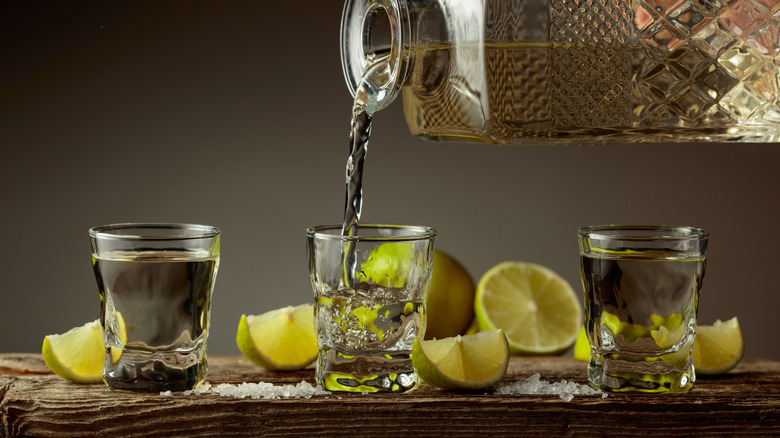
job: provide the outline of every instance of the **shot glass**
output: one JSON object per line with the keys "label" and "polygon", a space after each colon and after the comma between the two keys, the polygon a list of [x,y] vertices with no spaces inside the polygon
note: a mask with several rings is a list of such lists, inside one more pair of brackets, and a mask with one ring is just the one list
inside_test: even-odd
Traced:
{"label": "shot glass", "polygon": [[433,256],[435,231],[429,227],[411,226],[361,224],[356,235],[348,236],[341,235],[341,225],[316,226],[307,230],[307,245],[310,276],[315,300],[315,322],[319,351],[316,367],[316,381],[329,391],[361,392],[407,392],[419,387],[419,380],[413,369],[410,354],[415,337],[424,335],[426,320],[425,304],[429,288]]}
{"label": "shot glass", "polygon": [[141,392],[180,391],[193,389],[205,381],[208,369],[206,350],[212,293],[218,269],[220,253],[220,232],[216,227],[200,225],[152,223],[126,223],[95,227],[89,230],[92,247],[92,261],[101,300],[101,320],[105,334],[106,358],[102,378],[110,389]]}
{"label": "shot glass", "polygon": [[676,393],[689,391],[696,379],[691,355],[696,329],[697,306],[705,270],[708,233],[700,228],[646,225],[605,225],[579,229],[580,266],[585,305],[585,326],[591,349],[588,371],[589,385],[604,391],[619,392]]}

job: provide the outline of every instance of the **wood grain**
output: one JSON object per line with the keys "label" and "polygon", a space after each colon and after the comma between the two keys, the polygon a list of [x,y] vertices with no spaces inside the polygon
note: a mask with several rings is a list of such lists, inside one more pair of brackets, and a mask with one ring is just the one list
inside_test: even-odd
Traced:
{"label": "wood grain", "polygon": [[[729,374],[713,378],[699,377],[691,393],[679,395],[614,394],[605,399],[598,395],[576,396],[570,403],[551,395],[505,395],[449,392],[425,385],[413,393],[401,395],[330,394],[298,399],[240,399],[211,395],[171,396],[112,392],[103,385],[85,385],[69,382],[49,373],[39,354],[0,354],[0,407],[3,436],[77,437],[90,436],[146,437],[163,436],[406,436],[633,436],[780,436],[780,362],[747,359]],[[313,370],[285,373],[272,373],[255,366],[242,357],[215,356],[210,359],[209,381],[213,384],[263,381],[278,384],[294,384],[303,380],[313,382]],[[538,371],[544,380],[585,382],[585,365],[571,358],[536,358],[514,357],[504,380],[509,382],[524,379]]]}

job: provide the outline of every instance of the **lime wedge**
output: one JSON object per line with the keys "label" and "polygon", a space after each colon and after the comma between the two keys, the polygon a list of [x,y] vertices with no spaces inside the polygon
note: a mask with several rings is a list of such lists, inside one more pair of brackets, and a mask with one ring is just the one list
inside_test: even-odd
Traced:
{"label": "lime wedge", "polygon": [[43,359],[50,370],[59,376],[72,381],[82,383],[97,383],[102,381],[102,372],[106,354],[103,331],[99,319],[81,326],[74,328],[62,334],[54,334],[45,336],[42,349]]}
{"label": "lime wedge", "polygon": [[380,245],[373,249],[365,262],[363,262],[357,276],[358,281],[365,281],[388,287],[403,287],[406,282],[406,278],[410,268],[410,264],[409,260],[414,251],[414,247],[412,243],[400,242],[388,242]]}
{"label": "lime wedge", "polygon": [[478,283],[475,301],[475,313],[481,330],[504,329],[512,354],[550,354],[561,353],[573,345],[582,326],[582,308],[571,286],[559,275],[547,268],[536,264],[516,261],[508,261],[497,265],[486,272]]}
{"label": "lime wedge", "polygon": [[289,371],[303,369],[316,359],[318,352],[316,336],[313,326],[313,305],[309,304],[295,306],[291,306],[267,312],[260,315],[242,315],[238,327],[236,340],[240,351],[255,364],[270,370]]}
{"label": "lime wedge", "polygon": [[723,374],[734,368],[740,361],[744,354],[744,343],[737,316],[725,322],[717,321],[712,325],[699,325],[696,330],[696,335],[693,347],[693,360],[696,374],[708,375]]}
{"label": "lime wedge", "polygon": [[481,389],[489,387],[501,380],[505,374],[508,365],[509,353],[507,341],[502,330],[496,331],[484,331],[471,335],[453,337],[437,340],[423,340],[416,338],[413,344],[412,353],[412,364],[420,379],[425,383],[446,389]]}

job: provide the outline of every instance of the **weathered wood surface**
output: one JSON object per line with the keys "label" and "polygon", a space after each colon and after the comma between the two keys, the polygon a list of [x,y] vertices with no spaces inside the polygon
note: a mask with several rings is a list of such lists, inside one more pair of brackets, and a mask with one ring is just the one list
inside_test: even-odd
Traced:
{"label": "weathered wood surface", "polygon": [[[214,395],[164,396],[113,392],[101,385],[82,385],[69,382],[49,373],[39,354],[0,354],[0,431],[5,436],[77,437],[92,436],[313,436],[502,436],[780,436],[780,362],[747,359],[729,374],[714,378],[699,378],[690,393],[679,395],[643,395],[577,396],[569,403],[554,395],[500,395],[485,393],[458,393],[445,391],[425,385],[413,393],[401,395],[330,394],[298,399],[238,399]],[[278,384],[313,382],[313,370],[288,373],[272,373],[253,365],[241,357],[216,356],[210,359],[209,381],[213,384],[263,381]],[[570,358],[518,358],[512,359],[505,381],[523,380],[538,371],[544,380],[585,382],[585,365]]]}

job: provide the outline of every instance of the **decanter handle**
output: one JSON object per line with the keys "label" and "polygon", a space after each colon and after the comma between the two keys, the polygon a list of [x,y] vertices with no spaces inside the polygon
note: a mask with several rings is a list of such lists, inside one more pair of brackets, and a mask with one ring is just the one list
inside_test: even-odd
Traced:
{"label": "decanter handle", "polygon": [[367,111],[371,113],[385,108],[396,98],[406,76],[411,35],[408,6],[405,0],[346,0],[342,16],[340,41],[342,67],[349,90],[352,95],[365,94],[356,98],[365,100],[364,105]]}

